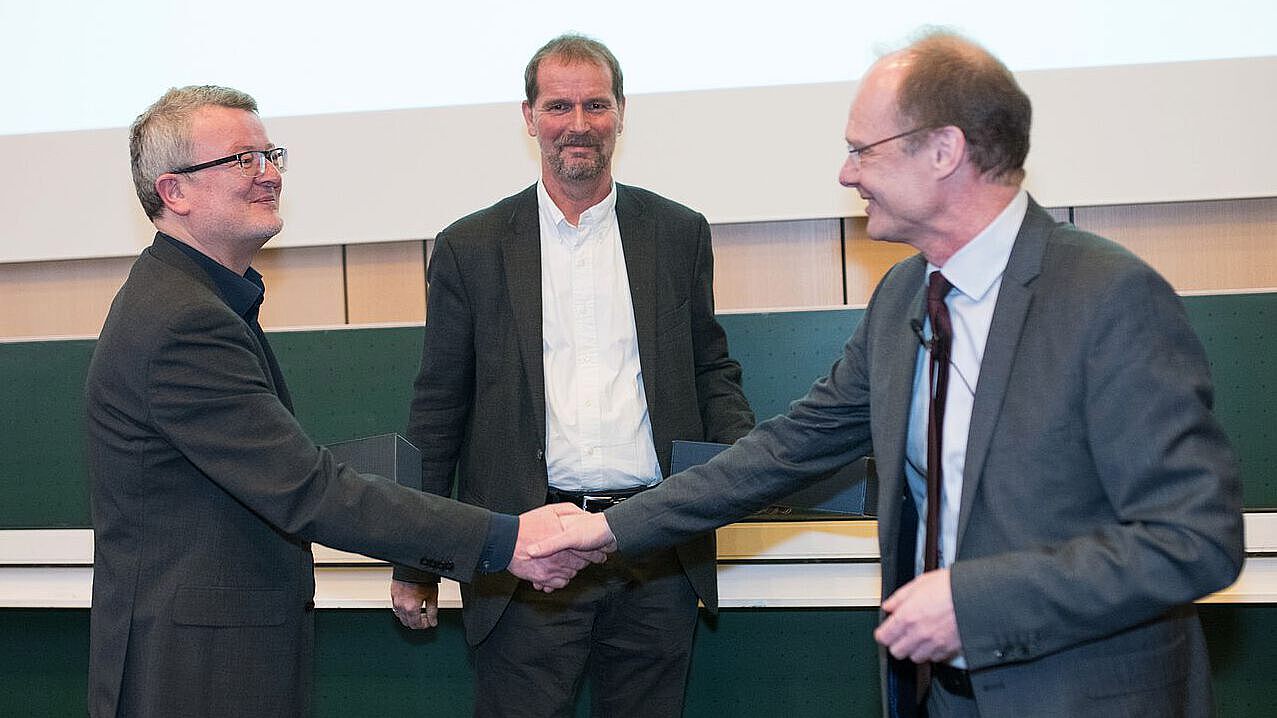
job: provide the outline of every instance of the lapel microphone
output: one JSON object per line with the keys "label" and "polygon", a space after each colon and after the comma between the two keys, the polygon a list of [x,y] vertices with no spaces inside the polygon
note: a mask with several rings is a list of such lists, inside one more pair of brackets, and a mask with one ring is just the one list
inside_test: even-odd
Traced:
{"label": "lapel microphone", "polygon": [[923,330],[923,324],[921,320],[915,317],[910,319],[910,326],[917,339],[922,347],[929,352],[934,349],[934,338],[930,341],[926,339]]}
{"label": "lapel microphone", "polygon": [[[935,338],[927,340],[923,331],[923,321],[915,317],[910,319],[910,326],[915,336],[924,350],[930,353],[934,353]],[[949,363],[955,374],[969,393],[974,397],[975,391],[971,383],[965,376],[959,367],[950,358]]]}

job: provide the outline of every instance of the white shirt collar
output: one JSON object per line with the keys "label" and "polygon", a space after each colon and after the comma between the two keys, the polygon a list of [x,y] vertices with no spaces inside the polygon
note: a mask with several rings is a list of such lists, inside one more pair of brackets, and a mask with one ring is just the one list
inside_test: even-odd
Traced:
{"label": "white shirt collar", "polygon": [[[1028,202],[1027,192],[1022,187],[1000,214],[968,243],[949,258],[942,270],[945,278],[963,294],[974,301],[980,301],[1004,272],[1017,235],[1027,212]],[[928,263],[927,273],[938,268]]]}
{"label": "white shirt collar", "polygon": [[[614,211],[617,195],[616,183],[612,182],[609,194],[605,198],[582,213],[575,228],[584,234],[588,234],[599,222],[607,218]],[[538,207],[544,219],[548,219],[550,223],[561,231],[566,227],[573,227],[567,221],[565,215],[549,195],[542,180],[538,179],[537,186]]]}

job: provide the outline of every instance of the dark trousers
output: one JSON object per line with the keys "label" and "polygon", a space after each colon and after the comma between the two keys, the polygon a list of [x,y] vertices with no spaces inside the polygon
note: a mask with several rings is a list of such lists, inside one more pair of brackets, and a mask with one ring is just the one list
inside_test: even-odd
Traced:
{"label": "dark trousers", "polygon": [[681,716],[693,635],[698,613],[696,597],[673,550],[629,560],[613,554],[606,563],[582,570],[568,587],[548,594],[534,590],[528,582],[521,582],[511,602],[490,635],[474,648],[476,679],[475,714],[478,718],[571,718],[582,679],[589,679],[592,713],[595,718],[674,718]]}

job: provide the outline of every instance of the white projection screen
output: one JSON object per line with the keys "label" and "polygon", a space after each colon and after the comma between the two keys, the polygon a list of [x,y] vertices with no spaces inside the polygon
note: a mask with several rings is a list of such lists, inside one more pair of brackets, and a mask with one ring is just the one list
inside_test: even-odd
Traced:
{"label": "white projection screen", "polygon": [[1277,118],[1277,4],[1270,0],[1009,2],[1004,0],[920,1],[900,4],[823,0],[617,3],[433,2],[391,0],[354,3],[134,0],[112,4],[82,0],[0,0],[4,102],[0,102],[0,151],[6,169],[0,181],[0,263],[130,255],[148,244],[152,230],[136,202],[129,175],[125,129],[135,116],[170,86],[221,83],[255,95],[273,141],[291,150],[284,195],[285,230],[271,246],[343,244],[429,238],[451,221],[530,184],[537,175],[536,148],[524,131],[519,109],[524,64],[537,47],[560,32],[579,31],[608,43],[624,67],[628,105],[614,173],[619,181],[646,186],[701,210],[714,223],[854,216],[862,211],[856,195],[836,185],[836,173],[844,155],[843,128],[855,80],[880,53],[902,45],[923,26],[950,27],[986,45],[1015,71],[1034,102],[1035,120],[1026,186],[1047,206],[1183,201],[1277,195],[1277,150],[1269,137]]}

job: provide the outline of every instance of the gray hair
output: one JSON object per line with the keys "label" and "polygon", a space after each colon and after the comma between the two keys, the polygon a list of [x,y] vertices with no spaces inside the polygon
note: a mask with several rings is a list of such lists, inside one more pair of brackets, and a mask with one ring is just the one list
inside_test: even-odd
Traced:
{"label": "gray hair", "polygon": [[580,34],[568,33],[552,39],[538,50],[530,60],[525,70],[525,92],[528,105],[534,104],[539,94],[537,74],[541,61],[549,57],[559,59],[568,64],[587,62],[609,69],[612,79],[612,91],[618,104],[624,105],[623,75],[618,61],[608,48],[601,42]]}
{"label": "gray hair", "polygon": [[162,213],[164,205],[155,188],[155,182],[159,176],[189,164],[191,160],[190,116],[202,107],[218,106],[258,113],[257,103],[251,96],[238,90],[219,86],[205,85],[172,88],[136,118],[130,129],[129,144],[132,175],[136,193],[148,218],[155,219]]}

